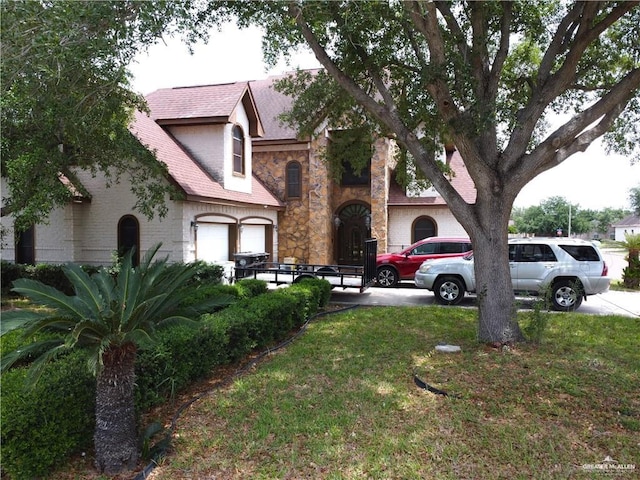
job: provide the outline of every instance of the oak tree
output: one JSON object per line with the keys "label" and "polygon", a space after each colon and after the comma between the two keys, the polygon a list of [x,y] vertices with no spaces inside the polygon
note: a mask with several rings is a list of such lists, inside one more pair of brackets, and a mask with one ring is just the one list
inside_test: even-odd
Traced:
{"label": "oak tree", "polygon": [[[507,228],[513,203],[520,190],[532,179],[585,149],[596,139],[604,136],[609,146],[629,156],[637,154],[640,71],[640,11],[637,1],[601,2],[531,2],[417,1],[355,1],[230,2],[224,7],[245,25],[256,24],[265,29],[264,45],[265,57],[270,62],[306,44],[324,68],[314,75],[300,73],[297,78],[287,81],[283,88],[298,98],[288,118],[304,132],[315,132],[322,119],[342,127],[369,125],[378,134],[393,138],[441,194],[474,243],[479,310],[479,340],[493,342],[509,342],[523,339],[516,318],[508,259]],[[452,142],[458,150],[478,192],[474,203],[467,203],[452,186],[436,152],[444,141]],[[560,112],[566,120],[552,129],[550,119]],[[219,4],[215,2],[215,13],[220,15]]]}

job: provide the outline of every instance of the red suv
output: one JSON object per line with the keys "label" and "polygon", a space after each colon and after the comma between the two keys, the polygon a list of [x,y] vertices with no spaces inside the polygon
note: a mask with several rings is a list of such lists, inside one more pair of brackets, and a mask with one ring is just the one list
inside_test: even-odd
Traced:
{"label": "red suv", "polygon": [[463,256],[473,249],[469,238],[428,237],[415,243],[398,253],[377,254],[377,285],[384,287],[394,287],[402,280],[413,280],[415,274],[424,260]]}

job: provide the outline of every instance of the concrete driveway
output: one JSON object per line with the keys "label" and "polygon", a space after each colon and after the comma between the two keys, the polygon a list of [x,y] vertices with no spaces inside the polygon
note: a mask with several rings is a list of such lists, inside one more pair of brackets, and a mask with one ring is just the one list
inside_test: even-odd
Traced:
{"label": "concrete driveway", "polygon": [[[360,294],[356,289],[336,290],[332,292],[331,303],[350,304],[389,306],[405,306],[437,305],[433,292],[416,288],[411,281],[404,281],[396,288],[389,288],[373,287]],[[640,318],[640,292],[630,292],[610,291],[605,293],[587,297],[580,307],[577,312],[581,313],[601,315],[620,315]],[[609,268],[608,276],[613,280],[622,280],[623,269],[627,266],[626,253],[623,249],[602,249],[602,255]],[[460,306],[475,307],[475,296],[466,295]],[[530,298],[518,298],[523,308],[531,308],[534,301]]]}
{"label": "concrete driveway", "polygon": [[[409,306],[437,305],[433,293],[429,291],[415,288],[410,282],[402,283],[399,288],[389,288],[371,287],[361,294],[355,289],[337,289],[332,290],[331,303],[350,305]],[[620,315],[640,318],[640,292],[630,292],[610,291],[603,294],[590,296],[582,304],[577,312],[581,313],[603,315]],[[460,306],[475,307],[475,296],[466,295]],[[523,308],[530,308],[534,301],[530,298],[518,298]]]}

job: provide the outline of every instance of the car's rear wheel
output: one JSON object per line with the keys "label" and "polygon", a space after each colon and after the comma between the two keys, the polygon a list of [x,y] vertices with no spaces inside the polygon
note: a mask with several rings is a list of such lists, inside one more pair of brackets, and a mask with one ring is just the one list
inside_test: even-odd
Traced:
{"label": "car's rear wheel", "polygon": [[434,285],[434,294],[438,303],[445,305],[458,305],[462,300],[465,293],[465,288],[463,283],[458,277],[444,277],[437,279]]}
{"label": "car's rear wheel", "polygon": [[551,301],[554,310],[561,311],[575,311],[581,304],[583,299],[582,292],[582,288],[580,282],[576,280],[564,279],[556,281],[553,285],[551,293]]}
{"label": "car's rear wheel", "polygon": [[386,266],[382,266],[377,271],[377,283],[379,286],[387,288],[396,286],[399,281],[399,277],[397,271],[392,267]]}

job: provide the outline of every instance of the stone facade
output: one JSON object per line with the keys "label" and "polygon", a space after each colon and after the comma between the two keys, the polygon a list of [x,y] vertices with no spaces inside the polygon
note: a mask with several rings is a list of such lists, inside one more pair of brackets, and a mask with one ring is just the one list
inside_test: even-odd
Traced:
{"label": "stone facade", "polygon": [[[326,135],[320,135],[305,145],[307,149],[293,150],[279,150],[275,147],[264,149],[255,149],[253,156],[253,172],[286,206],[284,211],[279,213],[278,226],[278,258],[294,257],[298,263],[325,264],[337,264],[337,230],[333,220],[345,206],[355,203],[363,204],[371,214],[371,236],[377,238],[380,252],[386,250],[388,225],[388,190],[394,159],[393,152],[394,144],[388,139],[377,139],[374,145],[371,167],[371,186],[342,186],[333,181],[323,155],[327,140]],[[301,164],[301,197],[292,199],[285,197],[286,165],[293,160]]]}

